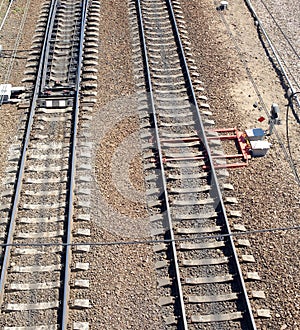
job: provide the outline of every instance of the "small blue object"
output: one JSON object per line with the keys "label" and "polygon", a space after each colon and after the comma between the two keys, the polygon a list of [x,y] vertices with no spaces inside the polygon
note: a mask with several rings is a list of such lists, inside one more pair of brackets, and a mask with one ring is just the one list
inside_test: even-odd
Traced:
{"label": "small blue object", "polygon": [[264,135],[264,130],[260,128],[255,128],[251,131],[253,131],[253,136],[259,137],[263,137]]}
{"label": "small blue object", "polygon": [[245,131],[247,135],[249,140],[252,141],[262,140],[265,134],[263,129],[259,128],[252,128],[254,129],[249,129],[245,130]]}

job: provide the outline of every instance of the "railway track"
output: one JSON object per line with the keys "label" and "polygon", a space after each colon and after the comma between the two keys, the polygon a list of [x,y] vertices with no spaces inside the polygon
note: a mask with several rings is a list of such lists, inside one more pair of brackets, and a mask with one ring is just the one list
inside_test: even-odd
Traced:
{"label": "railway track", "polygon": [[[2,193],[1,218],[1,242],[4,246],[2,250],[0,284],[1,319],[0,325],[4,330],[23,329],[66,329],[69,322],[71,261],[71,249],[74,209],[74,193],[80,89],[85,31],[88,7],[88,1],[53,0],[50,5],[46,4],[43,9],[36,30],[36,34],[27,67],[27,74],[31,75],[24,80],[34,82],[26,119],[26,125],[21,151],[17,145],[10,159],[11,168],[6,171],[11,175],[6,178],[7,191]],[[83,299],[73,301],[72,308],[88,308],[89,302]],[[77,280],[72,284],[76,287],[86,286],[84,281]],[[85,265],[78,264],[78,270]],[[73,329],[78,329],[78,323]],[[26,109],[27,104],[21,106]]]}
{"label": "railway track", "polygon": [[[155,245],[159,292],[166,328],[187,329],[256,329],[236,251],[231,237],[221,237],[231,233],[228,223],[221,191],[231,187],[218,184],[216,168],[222,167],[221,154],[214,147],[220,142],[212,129],[213,121],[209,119],[210,111],[189,52],[189,43],[183,28],[184,23],[178,2],[166,0],[137,0],[131,3],[136,28],[135,35],[138,51],[135,58],[143,58],[136,71],[139,87],[144,87],[148,93],[139,93],[140,115],[143,129],[145,167],[149,208],[151,212],[152,236],[161,243]],[[0,326],[7,330],[65,329],[70,325],[69,307],[81,309],[90,307],[88,299],[70,300],[70,285],[77,288],[88,287],[87,280],[71,280],[70,259],[75,260],[71,248],[74,212],[77,219],[89,220],[89,213],[74,211],[74,204],[89,208],[89,178],[84,175],[76,179],[75,174],[79,97],[82,54],[85,28],[92,50],[85,52],[83,75],[86,81],[80,94],[88,97],[82,110],[89,112],[95,100],[92,88],[96,86],[97,42],[99,16],[85,27],[88,2],[52,1],[50,5],[46,5],[38,26],[27,74],[33,74],[25,81],[35,81],[34,89],[20,156],[18,147],[12,146],[11,162],[13,166],[7,170],[7,191],[2,193],[1,217],[3,253],[0,282],[1,314]],[[90,266],[79,257],[74,270],[86,270]],[[90,144],[82,142],[82,157],[90,158]],[[73,329],[89,329],[88,322],[73,324]],[[74,182],[79,183],[75,193],[85,196],[83,202],[74,197]],[[82,245],[74,248],[87,252],[89,246]],[[78,230],[79,235],[87,236],[87,231]],[[84,164],[78,170],[90,170]],[[82,136],[84,141],[88,140],[88,133]],[[89,132],[89,124],[82,126]],[[18,181],[13,180],[16,172]]]}
{"label": "railway track", "polygon": [[[154,247],[156,254],[156,265],[161,304],[165,318],[166,326],[181,329],[256,329],[255,323],[233,240],[230,236],[220,237],[231,233],[221,192],[226,186],[221,187],[218,181],[215,167],[221,167],[215,156],[220,154],[212,146],[218,144],[218,138],[212,130],[212,121],[208,119],[209,111],[201,84],[194,69],[192,60],[186,55],[190,50],[178,1],[165,0],[139,0],[131,3],[133,34],[135,43],[134,56],[136,63],[136,76],[137,84],[141,89],[139,96],[140,117],[144,128],[142,136],[145,141],[144,152],[148,205],[151,211],[152,237],[161,242]],[[138,62],[139,51],[143,56],[142,62]]]}

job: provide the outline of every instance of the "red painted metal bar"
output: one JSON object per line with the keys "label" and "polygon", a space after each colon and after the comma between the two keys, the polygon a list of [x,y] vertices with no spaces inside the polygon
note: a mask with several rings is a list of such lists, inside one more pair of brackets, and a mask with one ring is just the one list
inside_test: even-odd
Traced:
{"label": "red painted metal bar", "polygon": [[[236,168],[245,167],[249,165],[246,163],[233,163],[231,164],[214,164],[214,168],[220,169],[227,168]],[[204,165],[202,168],[205,170],[209,170],[210,168],[210,166]]]}

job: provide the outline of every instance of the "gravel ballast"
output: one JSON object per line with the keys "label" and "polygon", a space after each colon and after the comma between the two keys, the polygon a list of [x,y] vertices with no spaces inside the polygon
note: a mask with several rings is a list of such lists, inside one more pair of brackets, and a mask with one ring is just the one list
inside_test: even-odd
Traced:
{"label": "gravel ballast", "polygon": [[[128,3],[120,0],[102,0],[101,5],[98,87],[98,101],[93,110],[93,129],[95,141],[95,185],[92,201],[91,242],[112,242],[148,238],[146,209],[139,134],[139,121],[135,108],[136,104],[129,22]],[[240,129],[259,126],[268,129],[267,119],[261,124],[257,121],[260,116],[267,117],[265,111],[269,111],[272,103],[277,103],[282,111],[281,117],[284,124],[286,101],[281,83],[261,44],[250,13],[243,2],[230,3],[228,10],[220,13],[215,9],[219,4],[208,1],[181,0],[182,6],[194,56],[201,79],[204,83],[217,128],[236,126]],[[74,311],[71,319],[89,321],[91,329],[163,329],[163,324],[157,294],[152,245],[123,245],[91,246],[91,252],[83,256],[81,262],[90,262],[90,270],[79,275],[90,280],[90,289],[76,291],[77,297],[90,300],[92,308],[86,311]],[[231,222],[245,225],[248,230],[293,226],[299,224],[299,187],[296,183],[285,154],[276,136],[272,135],[269,140],[273,145],[266,157],[253,159],[247,168],[231,170],[227,181],[234,184],[235,194],[239,201],[238,210],[242,210],[242,217]],[[298,329],[300,322],[300,307],[298,302],[300,294],[299,261],[299,233],[295,231],[280,231],[271,233],[246,234],[252,246],[245,251],[254,255],[256,264],[242,266],[243,271],[258,271],[262,281],[247,284],[247,289],[264,290],[267,299],[252,301],[254,311],[260,308],[269,308],[272,318],[256,322],[258,329]],[[0,177],[4,177],[8,148],[17,135],[20,117],[15,105],[2,105],[0,120]],[[21,0],[1,32],[4,49],[13,49],[17,31],[26,3]],[[25,52],[17,55],[23,56],[30,47],[41,3],[32,0],[18,49]],[[2,81],[21,86],[26,60],[21,58],[16,60],[8,82],[3,70],[1,75]],[[288,29],[293,37],[299,24],[299,19],[293,11],[293,18],[288,20]],[[278,135],[285,141],[285,124],[277,127]],[[291,133],[299,136],[299,129],[291,118]],[[1,68],[7,68],[9,64],[5,57],[0,59]],[[280,9],[275,7],[271,9],[277,12],[287,5],[290,9],[290,2],[285,1]],[[260,18],[264,20],[264,11],[259,9]],[[132,159],[127,158],[128,150],[133,153]],[[260,8],[260,2],[255,0],[254,5]],[[297,144],[293,139],[292,146],[296,148]],[[295,39],[299,47],[299,40]]]}
{"label": "gravel ballast", "polygon": [[[231,3],[228,10],[219,14],[213,2],[182,1],[182,7],[184,12],[195,60],[209,97],[209,102],[217,128],[236,126],[240,129],[257,127],[268,128],[267,119],[260,125],[258,118],[267,114],[263,110],[269,111],[273,102],[279,104],[283,120],[286,101],[280,81],[259,40],[251,15],[243,3]],[[230,219],[232,223],[244,224],[248,230],[293,226],[299,224],[299,187],[296,183],[288,161],[276,136],[272,135],[269,140],[273,145],[266,157],[252,159],[248,167],[230,171],[229,182],[234,184],[236,197],[240,200],[238,209],[242,211],[242,218],[235,220]],[[247,289],[264,290],[267,299],[252,301],[253,309],[270,308],[272,319],[257,320],[258,329],[297,329],[300,315],[298,300],[300,290],[299,277],[296,270],[300,265],[297,256],[299,249],[299,241],[294,231],[281,231],[280,232],[251,235],[246,235],[251,244],[251,248],[247,250],[247,254],[253,254],[257,263],[253,265],[242,265],[243,272],[250,271],[258,271],[262,281],[247,284]],[[285,126],[277,126],[279,136],[284,140]],[[237,50],[241,53],[245,68],[238,55]],[[260,102],[259,95],[265,103]],[[258,107],[253,106],[257,101]]]}
{"label": "gravel ballast", "polygon": [[[131,39],[129,22],[128,3],[120,0],[105,0],[101,2],[99,41],[98,88],[98,100],[94,107],[91,131],[94,145],[93,155],[95,163],[91,218],[89,225],[92,242],[103,242],[104,246],[92,246],[89,254],[83,256],[81,261],[90,263],[90,271],[77,275],[90,280],[90,289],[83,292],[78,289],[72,297],[90,299],[91,309],[86,311],[72,311],[72,319],[76,320],[83,319],[89,321],[90,329],[141,329],[146,327],[150,329],[162,329],[162,319],[156,291],[156,276],[154,266],[152,245],[142,244],[123,245],[119,244],[112,245],[108,243],[149,239],[149,232],[147,231],[148,215],[146,208],[144,183],[139,136],[140,123],[137,114],[137,105],[133,73]],[[76,262],[81,259],[76,255]],[[74,224],[79,227],[84,224]]]}

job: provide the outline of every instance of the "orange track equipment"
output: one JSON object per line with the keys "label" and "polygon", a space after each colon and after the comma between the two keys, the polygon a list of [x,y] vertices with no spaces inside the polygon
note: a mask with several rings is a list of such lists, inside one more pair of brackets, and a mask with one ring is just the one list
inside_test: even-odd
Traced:
{"label": "orange track equipment", "polygon": [[[239,131],[235,128],[228,128],[224,129],[218,129],[212,130],[213,132],[222,133],[235,133],[231,135],[219,135],[217,138],[221,140],[221,141],[226,140],[236,140],[239,147],[241,153],[230,155],[214,156],[213,154],[213,159],[219,158],[230,159],[235,158],[239,158],[243,160],[243,162],[232,163],[219,165],[214,165],[215,168],[236,168],[243,167],[248,165],[248,160],[251,159],[250,150],[250,144],[246,137],[247,137],[245,132]],[[216,139],[216,137],[207,137],[207,141],[208,140]],[[204,168],[208,168],[206,165]]]}
{"label": "orange track equipment", "polygon": [[[221,141],[226,140],[236,140],[238,144],[241,153],[229,155],[213,155],[212,151],[212,159],[227,159],[240,158],[243,162],[224,164],[216,164],[213,166],[217,169],[224,168],[234,168],[243,167],[248,165],[248,161],[251,157],[249,150],[251,146],[249,142],[246,137],[247,137],[245,132],[238,131],[237,128],[230,128],[226,129],[216,129],[211,131],[218,133],[235,133],[231,135],[222,135],[210,137],[207,137],[207,140],[211,140],[220,139]],[[165,164],[169,162],[175,161],[196,160],[204,160],[206,159],[205,155],[191,157],[169,157],[171,158],[163,157],[163,163]],[[188,142],[199,141],[200,142],[199,137],[185,137],[187,138],[173,139],[162,139],[161,142],[172,142],[181,141]],[[205,165],[204,164],[203,168],[208,170],[209,166]],[[155,162],[155,158],[151,161]]]}

